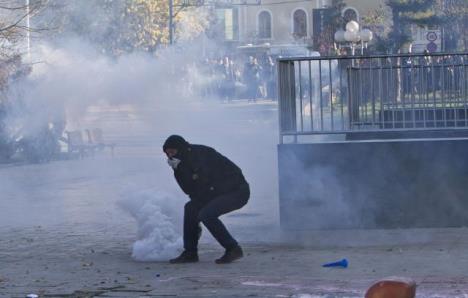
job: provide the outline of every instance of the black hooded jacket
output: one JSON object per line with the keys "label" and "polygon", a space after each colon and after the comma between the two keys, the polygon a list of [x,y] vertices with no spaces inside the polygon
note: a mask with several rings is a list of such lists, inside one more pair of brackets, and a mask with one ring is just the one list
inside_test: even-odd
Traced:
{"label": "black hooded jacket", "polygon": [[181,160],[181,162],[174,171],[174,175],[181,189],[193,200],[202,203],[206,203],[218,196],[224,194],[234,191],[247,184],[240,168],[227,158],[209,146],[189,144],[181,137],[174,143],[166,141],[164,148],[174,148],[178,150],[178,154],[174,157]]}

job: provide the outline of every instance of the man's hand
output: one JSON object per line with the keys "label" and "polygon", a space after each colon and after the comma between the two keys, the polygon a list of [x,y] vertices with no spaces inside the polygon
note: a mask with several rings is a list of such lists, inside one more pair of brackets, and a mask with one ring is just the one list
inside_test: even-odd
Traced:
{"label": "man's hand", "polygon": [[168,157],[167,162],[171,168],[174,168],[172,169],[176,170],[181,161],[180,159],[174,158],[169,158]]}

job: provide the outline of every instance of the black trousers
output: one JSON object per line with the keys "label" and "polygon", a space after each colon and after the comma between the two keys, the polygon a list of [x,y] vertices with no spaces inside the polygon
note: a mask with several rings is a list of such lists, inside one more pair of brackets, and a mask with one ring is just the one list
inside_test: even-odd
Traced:
{"label": "black trousers", "polygon": [[226,194],[220,195],[204,205],[199,205],[197,202],[191,201],[186,204],[184,210],[184,232],[183,230],[184,249],[188,251],[197,251],[199,236],[199,223],[202,222],[214,237],[225,249],[229,249],[238,245],[237,241],[233,238],[219,218],[222,215],[242,208],[248,201],[250,194],[249,185],[246,183],[237,190]]}

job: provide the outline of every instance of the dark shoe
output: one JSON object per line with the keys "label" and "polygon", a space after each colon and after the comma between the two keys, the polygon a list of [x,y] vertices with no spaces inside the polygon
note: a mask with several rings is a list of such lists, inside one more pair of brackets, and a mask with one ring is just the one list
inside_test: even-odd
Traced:
{"label": "dark shoe", "polygon": [[240,246],[236,246],[236,247],[226,250],[225,254],[220,258],[214,261],[218,264],[225,264],[230,263],[234,261],[243,257],[243,252]]}
{"label": "dark shoe", "polygon": [[198,254],[197,252],[185,251],[183,251],[180,256],[179,256],[176,258],[170,260],[169,262],[172,264],[192,263],[198,262],[199,261]]}

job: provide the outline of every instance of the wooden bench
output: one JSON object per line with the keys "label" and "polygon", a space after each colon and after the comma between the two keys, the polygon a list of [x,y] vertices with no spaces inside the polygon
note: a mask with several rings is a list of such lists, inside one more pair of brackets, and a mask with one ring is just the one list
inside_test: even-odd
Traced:
{"label": "wooden bench", "polygon": [[96,148],[97,147],[91,144],[86,144],[83,139],[82,132],[78,130],[74,131],[67,131],[66,133],[67,137],[66,141],[68,146],[68,153],[70,156],[76,153],[78,154],[79,158],[82,158],[89,154],[93,155]]}
{"label": "wooden bench", "polygon": [[106,148],[106,147],[111,149],[111,154],[113,158],[114,156],[114,149],[116,145],[115,143],[110,143],[105,141],[104,138],[102,129],[98,128],[96,128],[91,130],[87,129],[86,128],[86,132],[88,139],[88,144],[92,146],[95,146],[96,149],[102,150]]}

